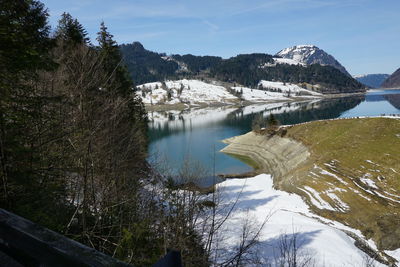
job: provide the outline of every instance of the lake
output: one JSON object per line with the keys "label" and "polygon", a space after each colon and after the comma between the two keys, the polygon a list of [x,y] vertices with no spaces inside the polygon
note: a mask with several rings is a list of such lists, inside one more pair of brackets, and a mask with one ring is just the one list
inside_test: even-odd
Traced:
{"label": "lake", "polygon": [[[240,173],[251,171],[252,168],[239,160],[218,151],[226,145],[220,140],[249,132],[254,118],[258,113],[266,117],[272,112],[283,125],[323,119],[329,119],[342,117],[377,116],[384,114],[400,114],[400,90],[372,90],[364,95],[289,103],[260,104],[238,108],[230,107],[208,108],[182,111],[156,112],[149,113],[149,117],[153,119],[149,124],[150,145],[149,150],[149,161],[157,162],[159,166],[163,166],[162,171],[177,175],[184,161],[201,166],[201,175],[205,177],[212,177],[213,173],[217,174]],[[201,184],[205,186],[211,183],[210,179],[203,179]],[[168,170],[164,167],[168,165]]]}

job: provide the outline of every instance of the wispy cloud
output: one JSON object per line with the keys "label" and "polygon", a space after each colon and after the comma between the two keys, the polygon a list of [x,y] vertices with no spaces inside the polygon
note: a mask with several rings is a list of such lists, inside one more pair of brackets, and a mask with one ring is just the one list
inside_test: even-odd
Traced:
{"label": "wispy cloud", "polygon": [[215,24],[210,22],[211,21],[206,20],[202,20],[202,24],[203,23],[208,26],[209,26],[210,29],[214,31],[218,31],[220,28],[219,26]]}
{"label": "wispy cloud", "polygon": [[[114,0],[111,5],[106,1],[82,0],[72,0],[59,5],[61,7],[51,11],[57,15],[61,14],[64,10],[73,13],[73,15],[82,17],[83,21],[98,21],[102,19],[117,19],[150,18],[203,18],[207,24],[210,18],[219,18],[228,17],[255,12],[273,12],[288,11],[296,9],[314,8],[333,5],[349,1],[339,0],[256,0],[251,1],[245,0],[217,0],[211,1],[207,0],[201,1],[181,1],[177,0],[171,1],[152,0],[142,1],[135,0],[131,1],[123,0]],[[79,16],[84,13],[86,16]],[[46,1],[51,2],[51,0]]]}
{"label": "wispy cloud", "polygon": [[[63,12],[69,12],[81,22],[94,40],[100,23],[103,19],[118,42],[144,41],[146,45],[156,50],[174,53],[192,53],[220,55],[226,57],[234,55],[241,51],[251,52],[256,50],[273,53],[285,46],[294,45],[298,43],[315,43],[325,49],[329,50],[340,59],[348,59],[349,64],[348,69],[357,68],[357,60],[351,61],[360,50],[367,51],[370,58],[374,53],[383,60],[385,52],[395,62],[400,62],[400,56],[397,52],[400,39],[398,34],[400,25],[398,18],[399,0],[258,0],[153,0],[70,0],[66,1],[52,0],[41,0],[50,10],[52,26],[56,25],[59,15]],[[359,64],[358,68],[365,67]]]}
{"label": "wispy cloud", "polygon": [[[280,12],[289,12],[298,10],[311,9],[315,9],[329,7],[347,5],[353,1],[345,0],[271,0],[269,1],[254,1],[251,5],[238,9],[232,11],[231,16],[239,15],[248,13],[259,12],[273,13]],[[356,2],[362,1],[364,0],[353,0]]]}

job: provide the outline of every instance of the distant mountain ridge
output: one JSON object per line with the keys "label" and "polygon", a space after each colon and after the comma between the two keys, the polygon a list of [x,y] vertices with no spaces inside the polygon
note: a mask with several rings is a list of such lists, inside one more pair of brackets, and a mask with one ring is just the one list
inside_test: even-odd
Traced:
{"label": "distant mountain ridge", "polygon": [[[167,55],[164,53],[158,53],[147,50],[138,41],[131,44],[124,44],[120,46],[120,50],[129,72],[132,78],[136,84],[169,80],[185,79],[213,79],[233,83],[238,83],[244,86],[256,88],[261,80],[276,82],[299,84],[310,84],[317,92],[324,93],[346,93],[361,92],[365,91],[365,87],[350,76],[347,75],[331,65],[316,63],[310,64],[306,63],[296,64],[297,60],[286,59],[278,55],[274,56],[264,53],[242,54],[226,59],[220,57],[212,56],[176,55]],[[294,58],[308,62],[315,62],[306,60],[309,56],[301,58],[297,56]],[[332,61],[332,57],[324,54],[317,58],[327,58]],[[322,52],[313,48],[316,54],[321,55]]]}
{"label": "distant mountain ridge", "polygon": [[179,66],[175,61],[163,59],[163,56],[167,56],[165,54],[161,54],[147,50],[143,46],[140,42],[134,42],[130,44],[123,44],[119,46],[122,55],[129,72],[130,72],[132,78],[136,84],[147,83],[145,82],[163,80],[167,78],[174,78],[173,76],[179,68]]}
{"label": "distant mountain ridge", "polygon": [[361,92],[365,91],[365,87],[353,78],[348,76],[332,66],[324,66],[317,64],[303,66],[290,64],[276,64],[273,56],[266,54],[245,54],[234,57],[222,61],[210,70],[211,77],[220,80],[230,82],[237,82],[249,87],[253,87],[257,85],[260,80],[285,82],[297,84],[306,83],[319,86],[318,92],[326,94],[345,93]]}
{"label": "distant mountain ridge", "polygon": [[400,68],[398,69],[384,81],[381,87],[384,88],[400,88]]}
{"label": "distant mountain ridge", "polygon": [[314,45],[299,45],[287,48],[286,48],[278,52],[276,55],[285,58],[295,60],[302,63],[309,65],[315,64],[319,64],[323,66],[331,66],[336,68],[347,75],[350,76],[345,67],[340,64],[334,57],[323,50]]}
{"label": "distant mountain ridge", "polygon": [[390,75],[388,74],[366,74],[364,75],[360,75],[354,76],[355,79],[361,83],[369,87],[374,88],[380,88],[383,83]]}

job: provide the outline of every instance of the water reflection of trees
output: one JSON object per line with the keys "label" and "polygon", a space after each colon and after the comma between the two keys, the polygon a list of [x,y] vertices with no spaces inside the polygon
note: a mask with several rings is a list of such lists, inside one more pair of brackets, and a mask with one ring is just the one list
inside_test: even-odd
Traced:
{"label": "water reflection of trees", "polygon": [[[265,106],[265,108],[252,113],[248,113],[247,107],[239,108],[231,112],[223,119],[219,121],[210,121],[209,125],[205,124],[197,127],[206,127],[211,125],[215,125],[235,128],[240,129],[239,133],[245,133],[251,130],[251,125],[253,120],[256,115],[261,113],[266,117],[272,112],[282,124],[292,124],[315,120],[336,118],[340,116],[343,112],[353,108],[365,100],[365,96],[354,96],[348,97],[326,99],[318,101],[302,102],[282,103],[282,105],[271,107]],[[177,114],[167,112],[165,115],[168,120],[164,123],[157,124],[157,126],[150,126],[149,132],[150,140],[154,141],[173,134],[180,133],[193,130],[192,122],[195,118],[185,120],[183,114],[191,111],[183,111],[183,113]]]}
{"label": "water reflection of trees", "polygon": [[353,97],[348,97],[327,99],[315,102],[288,103],[282,106],[264,110],[250,114],[245,115],[242,109],[231,113],[223,122],[226,126],[239,127],[245,132],[249,131],[251,128],[251,123],[254,117],[258,114],[263,113],[263,116],[267,116],[271,113],[274,113],[275,117],[283,124],[293,124],[315,120],[337,118],[344,112],[355,107],[365,99],[364,96],[351,96]]}
{"label": "water reflection of trees", "polygon": [[281,114],[277,114],[277,118],[284,124],[292,124],[310,121],[315,120],[328,119],[337,118],[344,112],[355,107],[361,103],[365,99],[364,96],[352,96],[354,97],[337,98],[331,99],[327,99],[317,103],[313,103],[311,108],[305,107],[301,109],[291,112],[286,112]]}
{"label": "water reflection of trees", "polygon": [[400,110],[400,94],[387,94],[389,95],[384,95],[384,97],[391,105]]}

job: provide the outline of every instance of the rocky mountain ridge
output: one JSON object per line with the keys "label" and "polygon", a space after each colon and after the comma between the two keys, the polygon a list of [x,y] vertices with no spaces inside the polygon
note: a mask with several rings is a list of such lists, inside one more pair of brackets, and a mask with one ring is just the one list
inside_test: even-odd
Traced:
{"label": "rocky mountain ridge", "polygon": [[385,80],[381,86],[383,88],[400,88],[400,68],[399,68],[391,75]]}
{"label": "rocky mountain ridge", "polygon": [[295,60],[302,63],[309,65],[315,64],[319,64],[323,66],[330,66],[334,67],[338,69],[346,75],[350,76],[345,67],[340,64],[334,57],[323,50],[314,45],[298,45],[292,47],[286,48],[278,52],[276,55],[285,58]]}
{"label": "rocky mountain ridge", "polygon": [[359,75],[352,77],[354,78],[361,83],[369,87],[374,88],[380,88],[382,84],[390,75],[388,74],[366,74],[364,75]]}
{"label": "rocky mountain ridge", "polygon": [[[337,65],[341,65],[331,56],[320,50],[317,51],[315,46],[308,46],[316,51],[305,55],[298,55],[291,59],[285,58],[279,55],[274,56],[264,53],[242,54],[226,59],[214,56],[174,55],[167,55],[164,53],[158,53],[147,50],[138,42],[120,45],[120,49],[129,72],[134,82],[139,84],[169,80],[190,79],[200,79],[204,78],[218,80],[223,82],[238,83],[247,87],[256,88],[261,80],[286,83],[299,84],[309,84],[316,88],[316,92],[325,94],[365,92],[365,86],[356,81],[350,76],[345,74],[333,66],[327,64],[328,60],[322,61],[322,58],[326,58]],[[315,62],[307,59],[313,56],[311,54],[321,55],[317,58],[323,63],[308,63]],[[290,54],[287,48],[281,54],[285,56]],[[307,61],[305,63],[299,62],[299,60]]]}

